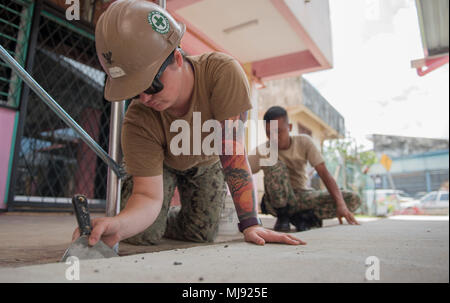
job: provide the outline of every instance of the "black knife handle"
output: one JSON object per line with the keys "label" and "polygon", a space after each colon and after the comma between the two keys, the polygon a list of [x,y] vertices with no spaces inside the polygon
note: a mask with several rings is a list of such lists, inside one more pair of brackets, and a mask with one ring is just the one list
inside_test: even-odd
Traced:
{"label": "black knife handle", "polygon": [[88,208],[88,203],[87,198],[83,195],[75,195],[72,199],[72,203],[74,208],[76,217],[80,231],[80,236],[87,235],[88,237],[91,233],[92,229],[90,220],[90,216]]}

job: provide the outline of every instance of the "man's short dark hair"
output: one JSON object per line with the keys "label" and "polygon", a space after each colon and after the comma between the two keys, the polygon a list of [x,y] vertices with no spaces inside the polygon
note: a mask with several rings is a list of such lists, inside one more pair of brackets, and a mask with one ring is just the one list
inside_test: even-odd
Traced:
{"label": "man's short dark hair", "polygon": [[287,122],[288,117],[287,112],[284,108],[283,108],[279,106],[273,106],[268,109],[264,115],[263,119],[264,119],[267,124],[268,122],[269,124],[270,120],[275,120],[279,118],[285,118]]}

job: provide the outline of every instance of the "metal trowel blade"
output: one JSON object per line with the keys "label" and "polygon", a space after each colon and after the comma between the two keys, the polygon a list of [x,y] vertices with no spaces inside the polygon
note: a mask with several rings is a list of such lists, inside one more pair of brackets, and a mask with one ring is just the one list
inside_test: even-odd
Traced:
{"label": "metal trowel blade", "polygon": [[75,240],[71,245],[66,251],[62,257],[61,262],[65,262],[68,258],[72,256],[76,257],[80,260],[85,260],[98,259],[105,258],[118,257],[117,253],[103,242],[101,240],[97,242],[94,246],[88,246],[88,236],[82,236]]}

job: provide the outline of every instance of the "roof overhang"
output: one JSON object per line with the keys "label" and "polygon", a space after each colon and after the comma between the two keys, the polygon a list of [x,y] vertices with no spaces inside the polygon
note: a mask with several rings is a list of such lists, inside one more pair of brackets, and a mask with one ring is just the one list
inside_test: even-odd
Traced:
{"label": "roof overhang", "polygon": [[416,0],[416,4],[418,15],[424,54],[425,58],[411,61],[411,66],[417,69],[418,76],[423,76],[441,66],[449,62],[449,0],[435,0],[431,1],[427,0]]}
{"label": "roof overhang", "polygon": [[178,20],[186,24],[187,31],[182,41],[182,46],[189,54],[198,54],[210,51],[219,51],[230,54],[243,64],[251,64],[253,74],[257,79],[266,80],[298,75],[332,67],[331,43],[331,28],[330,24],[328,0],[304,1],[286,0],[167,0],[167,10]]}
{"label": "roof overhang", "polygon": [[321,130],[324,137],[324,140],[345,138],[345,135],[341,134],[335,129],[328,124],[321,118],[303,104],[301,104],[294,107],[287,107],[286,109],[290,117],[294,119],[298,117],[301,122],[303,120],[301,115],[305,115],[314,122],[321,127]]}

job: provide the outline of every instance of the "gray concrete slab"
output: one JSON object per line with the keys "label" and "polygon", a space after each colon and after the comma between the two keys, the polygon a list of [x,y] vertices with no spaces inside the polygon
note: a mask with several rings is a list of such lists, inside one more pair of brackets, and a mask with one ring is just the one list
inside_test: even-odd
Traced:
{"label": "gray concrete slab", "polygon": [[[437,217],[421,220],[417,217],[406,220],[384,219],[355,226],[344,225],[327,227],[295,234],[309,244],[305,246],[290,246],[275,244],[267,244],[262,247],[242,242],[235,242],[143,254],[109,259],[80,261],[80,282],[265,282],[366,282],[366,259],[372,255],[380,260],[380,282],[449,282],[449,228],[448,217]],[[66,279],[66,272],[71,265],[60,263],[13,268],[0,268],[0,282],[71,282]]]}
{"label": "gray concrete slab", "polygon": [[[0,213],[0,267],[21,267],[31,265],[54,263],[59,261],[66,250],[70,245],[72,234],[77,225],[75,217],[68,213],[25,213],[9,212],[11,213]],[[158,245],[142,246],[138,246],[121,242],[119,246],[119,255],[124,256],[200,246],[210,245],[210,243],[198,243],[168,239],[162,238]],[[231,229],[226,232],[220,233],[214,242],[219,243],[242,240],[243,236],[239,232],[236,225],[234,234]],[[272,228],[277,220],[273,216],[267,215],[260,215],[263,225],[267,228]],[[324,226],[336,225],[338,223],[336,219],[330,219],[323,222]],[[93,217],[102,216],[102,214],[91,214]]]}
{"label": "gray concrete slab", "polygon": [[[67,248],[70,246],[72,234],[77,225],[75,217],[68,213],[24,213],[10,212],[0,214],[0,267],[19,267],[40,264],[54,263],[59,261]],[[119,255],[123,256],[153,252],[178,248],[185,248],[199,246],[210,245],[207,243],[197,243],[167,239],[163,238],[158,245],[142,246],[138,246],[125,243],[120,243]],[[227,234],[218,236],[215,242],[219,243],[243,239],[238,230],[236,234]],[[276,219],[271,216],[266,216],[263,220],[265,226],[272,227]],[[103,215],[96,213],[90,215],[94,218]]]}

